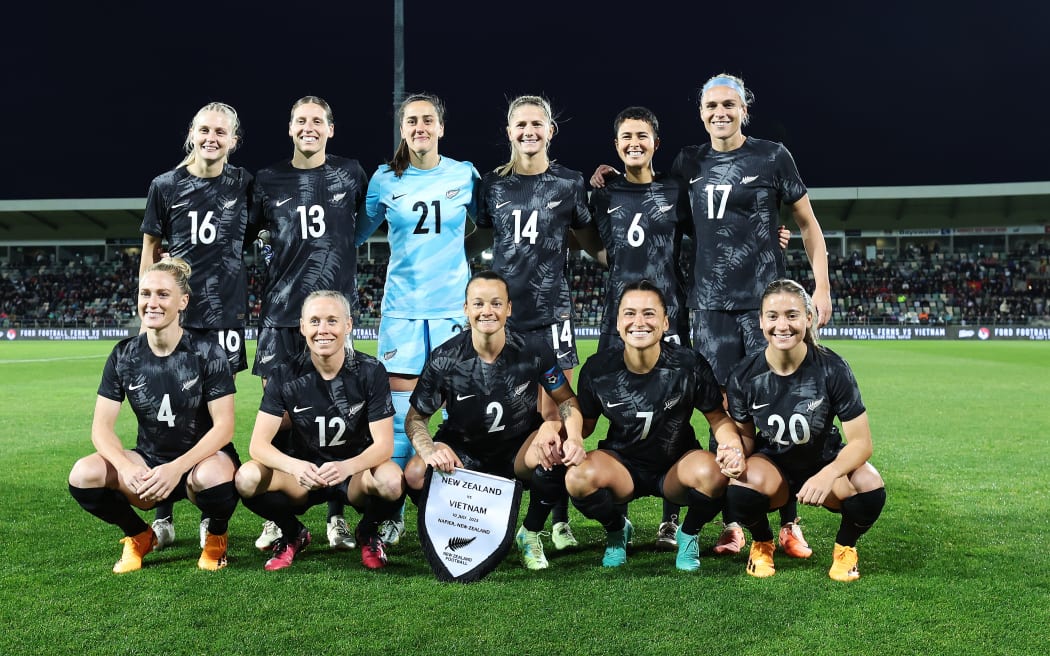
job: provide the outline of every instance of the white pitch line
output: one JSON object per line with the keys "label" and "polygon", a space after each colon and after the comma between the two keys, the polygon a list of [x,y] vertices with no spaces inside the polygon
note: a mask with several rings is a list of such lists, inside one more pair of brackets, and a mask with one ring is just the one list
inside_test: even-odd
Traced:
{"label": "white pitch line", "polygon": [[0,365],[7,364],[38,363],[57,362],[74,360],[97,359],[108,357],[108,355],[86,355],[84,356],[63,357],[53,358],[27,359],[20,359],[8,360],[0,359]]}

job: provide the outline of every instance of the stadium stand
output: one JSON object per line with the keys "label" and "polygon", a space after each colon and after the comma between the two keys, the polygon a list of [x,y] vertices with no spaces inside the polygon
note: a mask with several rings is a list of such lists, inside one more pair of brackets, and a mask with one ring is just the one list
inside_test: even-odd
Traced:
{"label": "stadium stand", "polygon": [[[1050,325],[1050,270],[1050,182],[1010,184],[927,187],[813,189],[810,193],[827,238],[835,313],[832,322],[839,325],[965,324]],[[0,327],[126,327],[136,325],[134,294],[141,237],[139,231],[145,199],[70,199],[33,201],[0,201]],[[378,327],[388,251],[384,235],[379,235],[359,250],[360,328]],[[578,326],[596,326],[600,322],[607,274],[595,261],[575,253],[569,263]],[[255,246],[245,255],[249,266],[249,326],[257,325],[265,270]],[[788,274],[813,288],[797,231],[787,252]],[[484,269],[485,261],[477,258],[471,266]]]}

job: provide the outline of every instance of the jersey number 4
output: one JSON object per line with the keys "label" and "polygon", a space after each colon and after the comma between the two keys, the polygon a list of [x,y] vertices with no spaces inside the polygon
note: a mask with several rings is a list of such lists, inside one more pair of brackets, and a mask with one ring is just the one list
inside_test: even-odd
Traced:
{"label": "jersey number 4", "polygon": [[175,427],[175,415],[173,413],[169,394],[165,394],[162,399],[157,414],[157,422],[165,422],[170,427]]}

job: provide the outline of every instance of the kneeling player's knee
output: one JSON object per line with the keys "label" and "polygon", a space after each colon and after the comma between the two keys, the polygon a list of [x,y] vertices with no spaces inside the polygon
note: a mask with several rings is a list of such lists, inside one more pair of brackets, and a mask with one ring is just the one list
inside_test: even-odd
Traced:
{"label": "kneeling player's knee", "polygon": [[401,497],[404,492],[405,479],[400,468],[396,465],[391,463],[389,466],[385,465],[377,469],[373,474],[377,495],[388,500],[395,500]]}
{"label": "kneeling player's knee", "polygon": [[404,479],[409,488],[416,490],[421,490],[424,485],[427,467],[423,459],[418,456],[414,456],[407,464],[404,471]]}
{"label": "kneeling player's knee", "polygon": [[577,497],[582,497],[592,493],[595,489],[593,468],[588,466],[586,462],[584,464],[568,468],[565,475],[565,486],[570,496]]}
{"label": "kneeling player's knee", "polygon": [[83,488],[96,488],[105,486],[106,470],[104,460],[96,454],[82,458],[76,461],[69,474],[68,483],[74,487]]}
{"label": "kneeling player's knee", "polygon": [[251,497],[257,495],[262,481],[262,471],[259,465],[255,461],[250,461],[240,467],[236,472],[234,478],[234,482],[238,493],[242,497]]}

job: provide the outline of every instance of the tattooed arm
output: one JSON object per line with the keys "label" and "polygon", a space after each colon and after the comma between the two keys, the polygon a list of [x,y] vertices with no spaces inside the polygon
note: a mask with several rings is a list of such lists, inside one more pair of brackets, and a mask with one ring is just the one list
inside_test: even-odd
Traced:
{"label": "tattooed arm", "polygon": [[444,443],[435,443],[429,433],[429,415],[425,416],[419,413],[414,407],[410,407],[405,420],[405,431],[412,443],[417,453],[424,463],[444,472],[452,472],[455,467],[463,467],[462,463],[453,450]]}

